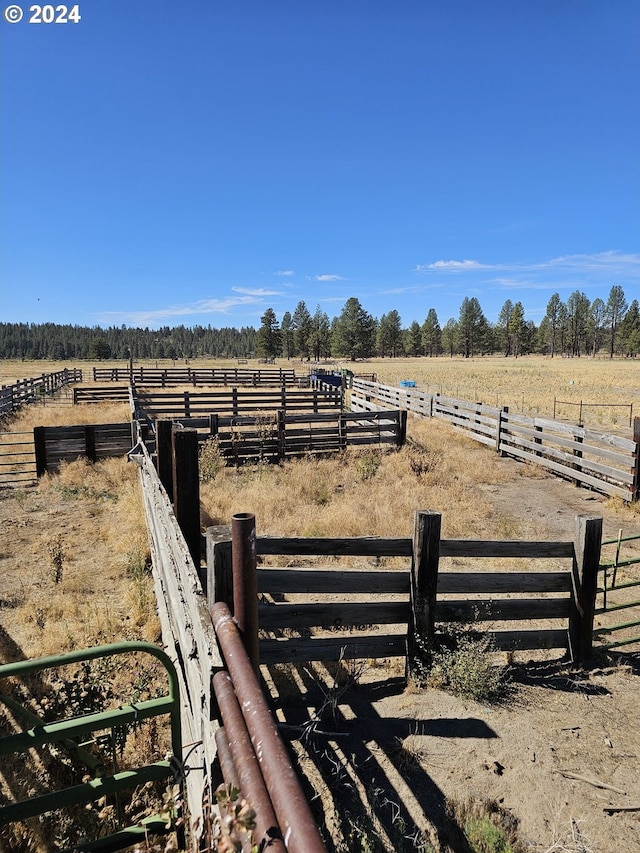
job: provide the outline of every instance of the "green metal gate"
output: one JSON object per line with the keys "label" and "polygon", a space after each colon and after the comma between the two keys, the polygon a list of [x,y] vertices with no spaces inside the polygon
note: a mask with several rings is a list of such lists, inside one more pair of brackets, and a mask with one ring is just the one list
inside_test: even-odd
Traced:
{"label": "green metal gate", "polygon": [[[4,693],[0,693],[0,701],[9,707],[14,716],[26,720],[30,728],[0,738],[0,757],[23,752],[50,744],[55,744],[85,766],[94,777],[79,784],[0,807],[0,827],[49,812],[91,802],[152,781],[167,779],[181,780],[182,756],[179,685],[175,667],[167,654],[157,646],[143,642],[122,642],[43,658],[0,665],[0,679],[36,673],[43,670],[105,657],[140,652],[153,656],[161,663],[167,673],[168,693],[161,697],[122,705],[116,709],[44,723]],[[172,758],[152,762],[144,767],[105,774],[103,763],[96,753],[87,748],[102,742],[113,742],[122,728],[159,715],[170,715]],[[105,838],[74,845],[74,851],[81,853],[92,850],[106,851],[123,849],[151,833],[167,832],[167,815],[146,818],[138,824],[125,827]],[[107,731],[101,738],[96,733]]]}
{"label": "green metal gate", "polygon": [[[596,626],[593,633],[598,647],[610,649],[636,644],[640,645],[640,600],[637,594],[629,591],[640,586],[640,570],[634,571],[632,567],[640,565],[640,556],[633,556],[621,559],[621,548],[631,542],[640,541],[640,535],[622,537],[621,531],[616,539],[602,541],[602,548],[614,553],[612,558],[606,562],[601,563],[599,569],[599,582],[595,612]],[[614,634],[620,639],[608,639],[610,634]],[[626,616],[630,617],[622,622],[615,621]],[[630,611],[621,616],[621,611]]]}

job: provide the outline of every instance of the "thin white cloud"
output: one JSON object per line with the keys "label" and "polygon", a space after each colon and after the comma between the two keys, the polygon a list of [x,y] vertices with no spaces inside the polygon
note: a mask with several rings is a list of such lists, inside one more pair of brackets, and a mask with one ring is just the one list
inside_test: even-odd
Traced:
{"label": "thin white cloud", "polygon": [[274,274],[278,276],[282,276],[289,277],[294,275],[295,274],[293,270],[279,270],[274,273]]}
{"label": "thin white cloud", "polygon": [[263,288],[254,288],[232,287],[233,292],[257,297],[276,296],[281,296],[284,294],[280,291]]}
{"label": "thin white cloud", "polygon": [[234,307],[251,305],[260,301],[254,294],[245,296],[231,297],[224,299],[205,299],[194,303],[144,311],[102,312],[99,316],[99,322],[104,323],[119,324],[123,323],[142,327],[169,320],[173,318],[212,314],[229,314]]}
{"label": "thin white cloud", "polygon": [[324,282],[333,281],[339,281],[344,280],[344,277],[336,274],[323,274],[314,276],[314,280]]}
{"label": "thin white cloud", "polygon": [[415,265],[414,272],[427,273],[433,272],[450,273],[469,273],[489,271],[503,271],[515,274],[524,274],[554,269],[579,274],[584,274],[605,272],[613,275],[617,274],[629,276],[640,275],[640,254],[629,253],[625,254],[615,250],[610,250],[605,252],[586,254],[576,254],[561,256],[538,262],[518,262],[487,264],[474,260],[439,260],[431,263]]}
{"label": "thin white cloud", "polygon": [[421,272],[431,271],[450,272],[463,272],[483,270],[495,269],[495,266],[483,264],[475,260],[464,260],[460,261],[452,260],[439,260],[430,264],[416,265],[414,271]]}

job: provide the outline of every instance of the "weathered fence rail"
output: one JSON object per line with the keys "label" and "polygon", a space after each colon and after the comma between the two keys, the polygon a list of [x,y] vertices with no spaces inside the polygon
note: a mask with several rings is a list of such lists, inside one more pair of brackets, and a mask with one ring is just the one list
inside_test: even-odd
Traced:
{"label": "weathered fence rail", "polygon": [[173,469],[176,475],[168,495],[139,432],[131,457],[139,466],[152,557],[154,581],[163,641],[171,658],[177,662],[182,707],[184,755],[180,757],[192,829],[198,839],[206,822],[203,805],[210,798],[219,780],[238,785],[256,812],[255,844],[278,853],[327,853],[283,744],[252,670],[252,665],[229,615],[209,606],[200,580],[206,576],[200,565],[199,495],[197,461],[197,437],[194,430],[173,430]]}
{"label": "weathered fence rail", "polygon": [[82,369],[66,369],[46,374],[36,377],[19,380],[12,385],[4,386],[0,389],[0,415],[9,414],[24,404],[34,402],[51,394],[63,387],[72,383],[82,381]]}
{"label": "weathered fence rail", "polygon": [[145,392],[136,387],[133,391],[133,402],[135,409],[135,416],[154,418],[187,418],[214,412],[221,416],[235,416],[277,411],[281,409],[289,413],[293,411],[318,413],[322,411],[333,411],[341,408],[342,400],[340,391],[334,388],[326,391],[315,389],[300,389],[283,386],[278,390],[255,391],[233,387],[227,391],[213,392],[195,392],[187,391],[175,393]]}
{"label": "weathered fence rail", "polygon": [[146,386],[157,385],[161,386],[190,384],[195,385],[231,385],[235,384],[252,385],[272,385],[295,384],[297,380],[295,369],[279,368],[268,369],[262,368],[239,368],[231,367],[209,368],[195,367],[175,368],[156,368],[140,366],[136,367],[93,367],[93,381],[130,382]]}
{"label": "weathered fence rail", "polygon": [[542,418],[533,418],[509,412],[507,408],[499,408],[408,388],[396,388],[354,379],[351,395],[351,408],[356,411],[372,411],[384,406],[402,407],[421,416],[443,419],[475,440],[493,448],[502,454],[543,467],[555,474],[603,493],[631,502],[640,498],[640,418],[634,418],[634,438],[630,439]]}

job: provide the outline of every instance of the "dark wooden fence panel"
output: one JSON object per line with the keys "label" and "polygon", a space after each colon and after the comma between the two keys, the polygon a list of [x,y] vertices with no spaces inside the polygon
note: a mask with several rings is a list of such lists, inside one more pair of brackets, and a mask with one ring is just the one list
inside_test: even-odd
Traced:
{"label": "dark wooden fence panel", "polygon": [[255,369],[226,367],[216,368],[189,367],[181,368],[156,368],[140,366],[132,368],[124,367],[93,367],[93,381],[133,382],[140,385],[157,386],[181,385],[185,384],[198,385],[230,385],[234,384],[251,385],[272,385],[295,384],[298,378],[294,369],[280,368],[259,368]]}
{"label": "dark wooden fence panel", "polygon": [[37,476],[41,476],[47,471],[51,472],[58,471],[62,462],[71,462],[81,458],[88,458],[91,462],[110,457],[125,456],[132,448],[131,423],[114,424],[81,425],[52,427],[36,427],[33,432],[35,449]]}
{"label": "dark wooden fence panel", "polygon": [[[361,414],[335,412],[314,414],[288,414],[283,409],[256,416],[221,416],[213,414],[207,416],[176,419],[182,427],[198,429],[200,442],[215,436],[224,456],[234,463],[261,461],[277,461],[310,453],[321,454],[337,452],[352,446],[402,446],[406,437],[406,413],[389,411]],[[156,425],[167,422],[163,419],[158,419]]]}
{"label": "dark wooden fence panel", "polygon": [[136,388],[133,394],[136,412],[152,418],[189,418],[214,412],[221,416],[244,416],[284,410],[288,413],[296,411],[313,412],[340,410],[342,405],[342,394],[334,389],[324,392],[316,389],[306,390],[283,386],[280,390],[252,392],[246,389],[233,388],[228,391],[210,392],[188,392],[176,393],[144,392]]}

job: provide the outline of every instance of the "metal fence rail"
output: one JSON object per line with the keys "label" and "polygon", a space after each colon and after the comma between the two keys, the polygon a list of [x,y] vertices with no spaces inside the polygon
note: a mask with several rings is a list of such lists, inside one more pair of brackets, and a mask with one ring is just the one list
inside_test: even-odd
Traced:
{"label": "metal fence rail", "polygon": [[[640,556],[632,556],[621,559],[622,548],[629,543],[640,540],[640,535],[636,535],[623,537],[621,530],[617,538],[601,542],[603,548],[615,548],[613,559],[600,563],[599,570],[601,577],[597,591],[599,597],[595,611],[595,615],[601,624],[593,630],[598,647],[611,649],[640,643],[640,597],[628,591],[640,587],[640,579],[627,571],[630,567],[640,565]],[[623,622],[616,622],[612,619],[607,619],[607,614],[620,614],[621,611],[629,611],[629,618]],[[609,634],[620,635],[620,639],[606,639]]]}
{"label": "metal fence rail", "polygon": [[0,487],[16,487],[32,485],[37,481],[37,475],[34,439],[32,432],[0,432]]}

